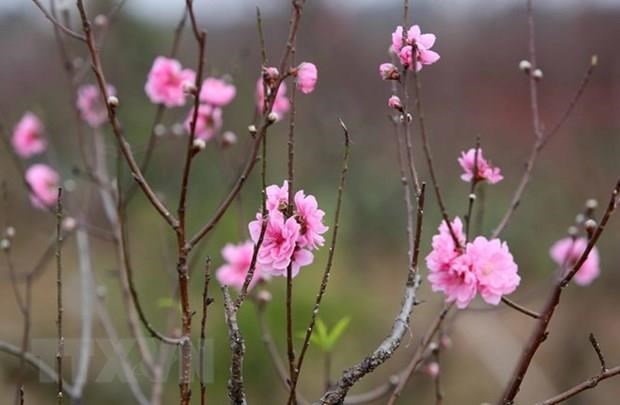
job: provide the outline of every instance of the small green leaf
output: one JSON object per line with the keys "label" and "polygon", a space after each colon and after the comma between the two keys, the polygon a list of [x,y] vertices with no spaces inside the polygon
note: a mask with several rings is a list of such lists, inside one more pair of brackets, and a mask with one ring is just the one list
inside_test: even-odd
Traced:
{"label": "small green leaf", "polygon": [[332,329],[329,335],[328,342],[330,349],[334,347],[337,342],[348,326],[350,321],[350,317],[346,317],[341,319],[340,319]]}

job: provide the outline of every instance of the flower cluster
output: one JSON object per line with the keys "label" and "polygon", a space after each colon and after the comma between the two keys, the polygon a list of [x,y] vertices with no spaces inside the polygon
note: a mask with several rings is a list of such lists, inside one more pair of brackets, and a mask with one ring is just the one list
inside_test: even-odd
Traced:
{"label": "flower cluster", "polygon": [[[82,85],[78,90],[76,105],[80,113],[81,118],[92,128],[97,128],[107,121],[107,110],[98,87],[92,84]],[[116,96],[116,91],[114,87],[108,84],[107,91],[109,96]]]}
{"label": "flower cluster", "polygon": [[[222,108],[226,106],[232,102],[236,95],[236,87],[223,79],[212,77],[208,77],[203,82],[199,97],[200,102],[196,118],[196,127],[195,134],[196,138],[206,141],[213,139],[223,126],[223,113]],[[189,112],[185,122],[185,127],[188,133],[191,131],[191,124],[195,110],[193,107]]]}
{"label": "flower cluster", "polygon": [[305,194],[303,190],[298,191],[294,194],[292,215],[287,218],[288,204],[288,184],[286,180],[281,187],[274,185],[267,187],[266,191],[267,199],[266,203],[267,215],[264,219],[261,213],[257,213],[256,220],[249,223],[249,229],[252,241],[258,243],[263,225],[265,229],[263,240],[259,250],[257,262],[262,271],[274,276],[286,276],[289,264],[291,267],[293,277],[297,275],[301,267],[311,264],[313,260],[312,251],[317,249],[325,243],[323,235],[328,229],[323,223],[324,211],[318,208],[318,203],[314,196]]}
{"label": "flower cluster", "polygon": [[431,270],[428,277],[433,291],[442,291],[446,296],[447,302],[455,302],[458,308],[466,308],[475,297],[478,292],[483,300],[490,304],[497,305],[503,295],[507,295],[515,291],[520,282],[517,266],[506,243],[496,239],[488,239],[479,235],[472,242],[466,243],[462,221],[458,217],[450,223],[458,242],[456,243],[445,220],[440,226],[438,234],[432,238],[432,251],[426,258],[427,267]]}
{"label": "flower cluster", "polygon": [[[318,78],[318,69],[313,63],[307,62],[303,62],[291,70],[291,74],[296,78],[296,86],[303,94],[308,94],[314,91]],[[267,89],[267,95],[269,95],[280,77],[278,69],[274,67],[265,67],[263,71],[262,77],[258,79],[256,87],[256,100],[258,112],[263,114],[266,100],[265,93],[265,89]],[[272,105],[271,112],[275,115],[277,120],[281,119],[290,109],[290,101],[286,95],[287,89],[286,83],[282,81],[279,86]]]}
{"label": "flower cluster", "polygon": [[461,156],[458,161],[464,172],[461,176],[461,179],[466,182],[474,182],[485,181],[490,184],[495,184],[503,179],[499,168],[492,166],[492,164],[484,158],[482,150],[481,148],[475,149],[474,148],[461,152]]}
{"label": "flower cluster", "polygon": [[324,245],[325,240],[322,235],[329,229],[323,224],[324,211],[320,210],[315,196],[305,194],[303,190],[298,191],[294,194],[292,215],[287,218],[289,193],[288,182],[285,181],[282,186],[272,185],[266,188],[266,204],[267,214],[264,218],[261,213],[256,213],[256,220],[250,222],[248,226],[251,240],[237,245],[227,244],[222,251],[222,255],[226,262],[216,271],[216,277],[221,284],[241,289],[250,269],[255,246],[259,244],[264,225],[264,233],[257,256],[254,273],[248,288],[254,287],[260,280],[267,280],[272,276],[286,276],[289,265],[293,278],[297,275],[302,267],[311,264],[314,259],[312,251]]}
{"label": "flower cluster", "polygon": [[[392,39],[390,47],[390,52],[394,54],[400,62],[403,71],[415,69],[417,73],[422,69],[424,65],[432,65],[440,59],[440,55],[436,52],[431,50],[434,45],[437,37],[431,33],[422,34],[420,27],[414,24],[405,34],[402,26],[398,26],[392,34]],[[379,75],[384,80],[400,80],[401,76],[401,69],[392,63],[382,63],[379,67]],[[399,98],[394,94],[388,102],[388,106],[402,112],[402,105]]]}
{"label": "flower cluster", "polygon": [[398,55],[401,64],[407,69],[412,70],[415,65],[416,71],[420,71],[424,65],[429,65],[435,63],[440,59],[440,55],[434,51],[429,49],[433,47],[437,37],[432,33],[422,34],[419,25],[413,25],[407,32],[405,37],[402,26],[398,26],[392,34],[392,40],[391,51]]}
{"label": "flower cluster", "polygon": [[[586,249],[588,243],[588,239],[582,237],[578,238],[567,237],[556,242],[550,249],[550,255],[556,264],[567,271],[570,271],[580,258]],[[593,247],[588,256],[579,270],[573,278],[576,284],[583,286],[589,285],[592,281],[598,277],[600,273],[599,262],[599,254],[597,248]]]}

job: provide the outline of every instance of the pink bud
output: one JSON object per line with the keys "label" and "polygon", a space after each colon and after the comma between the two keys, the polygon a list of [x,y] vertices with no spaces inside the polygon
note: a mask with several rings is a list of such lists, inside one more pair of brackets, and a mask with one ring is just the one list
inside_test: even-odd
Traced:
{"label": "pink bud", "polygon": [[399,97],[395,95],[392,95],[388,100],[388,106],[399,111],[402,111],[403,107],[402,103]]}
{"label": "pink bud", "polygon": [[379,69],[380,75],[383,80],[397,80],[400,78],[400,74],[398,68],[394,65],[390,63],[384,63],[380,65]]}
{"label": "pink bud", "polygon": [[436,362],[430,362],[426,367],[426,373],[433,378],[435,378],[439,375],[440,369],[440,365]]}
{"label": "pink bud", "polygon": [[315,88],[318,77],[318,72],[316,66],[312,63],[307,62],[303,62],[298,66],[296,71],[297,79],[296,83],[298,88],[302,93],[307,94],[311,93]]}

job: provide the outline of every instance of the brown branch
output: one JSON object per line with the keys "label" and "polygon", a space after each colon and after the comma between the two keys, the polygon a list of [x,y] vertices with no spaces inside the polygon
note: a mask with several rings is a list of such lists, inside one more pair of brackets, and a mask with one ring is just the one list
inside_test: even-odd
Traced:
{"label": "brown branch", "polygon": [[465,232],[466,242],[469,241],[470,235],[471,221],[472,211],[476,196],[475,192],[478,182],[478,162],[480,151],[480,139],[479,135],[476,139],[476,146],[475,151],[473,173],[470,186],[470,190],[468,198],[468,207],[467,212],[464,218],[465,220]]}
{"label": "brown branch", "polygon": [[505,405],[512,405],[516,396],[520,389],[522,382],[534,356],[541,344],[546,340],[548,333],[547,329],[553,315],[559,303],[561,294],[563,290],[581,268],[600,237],[610,218],[616,210],[618,203],[618,195],[620,192],[620,179],[616,184],[611,196],[609,203],[600,223],[592,235],[585,250],[566,275],[558,281],[556,283],[550,293],[536,325],[519,359],[512,376],[498,404]]}
{"label": "brown branch", "polygon": [[63,370],[64,340],[62,328],[63,312],[64,312],[62,300],[62,261],[61,252],[62,230],[63,209],[62,196],[62,188],[58,188],[56,211],[56,236],[57,240],[56,249],[56,267],[57,271],[56,276],[57,298],[57,348],[56,360],[57,370],[57,400],[59,405],[63,404],[63,380],[62,376]]}
{"label": "brown branch", "polygon": [[340,124],[342,128],[344,136],[344,149],[341,172],[339,182],[334,219],[334,226],[332,231],[331,242],[328,254],[328,258],[319,289],[311,315],[311,319],[306,331],[302,347],[293,376],[291,380],[291,397],[293,397],[307,350],[309,346],[310,340],[320,308],[321,302],[326,291],[328,283],[329,283],[338,234],[342,200],[348,169],[350,138],[348,130],[344,122],[340,119]]}
{"label": "brown branch", "polygon": [[205,332],[207,321],[207,311],[208,307],[213,301],[213,299],[208,297],[208,291],[210,279],[210,266],[211,260],[208,256],[205,265],[205,279],[203,288],[202,303],[202,313],[200,333],[199,362],[200,395],[201,405],[206,405],[206,387],[204,375],[204,357],[206,333]]}
{"label": "brown branch", "polygon": [[58,29],[70,37],[86,43],[86,38],[83,36],[73,31],[64,25],[51,15],[44,7],[39,0],[32,0],[33,2],[40,10],[44,15],[54,26],[54,27]]}
{"label": "brown branch", "polygon": [[327,405],[340,404],[345,398],[348,392],[354,384],[388,360],[399,347],[402,339],[409,327],[409,320],[416,302],[416,294],[420,281],[420,277],[417,271],[417,265],[422,226],[425,190],[425,184],[422,182],[417,211],[417,222],[414,254],[413,260],[415,272],[408,269],[407,280],[402,303],[398,315],[394,322],[390,333],[373,352],[359,363],[344,371],[332,390],[326,392],[316,404]]}
{"label": "brown branch", "polygon": [[606,362],[600,346],[593,333],[589,333],[589,341],[591,344],[596,354],[601,366],[601,373],[603,373],[608,370],[607,369]]}
{"label": "brown branch", "polygon": [[228,332],[231,356],[230,376],[228,382],[228,395],[232,405],[246,405],[245,390],[243,380],[243,361],[245,353],[245,347],[244,340],[240,332],[237,322],[237,315],[227,287],[222,287],[224,299],[225,316]]}
{"label": "brown branch", "polygon": [[595,387],[602,381],[615,376],[620,375],[620,365],[603,372],[571,388],[564,392],[544,401],[538,403],[537,405],[554,405],[565,401],[581,393],[582,392]]}
{"label": "brown branch", "polygon": [[508,298],[503,296],[501,300],[504,303],[508,306],[534,319],[539,319],[541,315],[536,312],[529,309],[513,301]]}

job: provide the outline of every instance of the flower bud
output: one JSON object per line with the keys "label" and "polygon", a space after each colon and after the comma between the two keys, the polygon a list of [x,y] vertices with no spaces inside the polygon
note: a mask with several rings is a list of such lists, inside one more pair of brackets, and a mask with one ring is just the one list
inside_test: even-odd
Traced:
{"label": "flower bud", "polygon": [[253,137],[257,132],[257,129],[255,125],[249,125],[248,128],[248,130]]}
{"label": "flower bud", "polygon": [[383,80],[399,80],[400,76],[400,73],[398,68],[394,65],[390,63],[384,63],[380,65],[379,70],[380,75]]}
{"label": "flower bud", "polygon": [[108,105],[113,108],[115,108],[117,107],[119,103],[119,99],[115,96],[109,96],[107,100]]}
{"label": "flower bud", "polygon": [[519,69],[524,72],[529,73],[529,72],[531,69],[531,63],[527,60],[521,60],[519,63]]}
{"label": "flower bud", "polygon": [[96,16],[94,20],[94,24],[100,27],[103,27],[107,25],[108,23],[108,18],[104,15],[100,14]]}
{"label": "flower bud", "polygon": [[262,73],[263,79],[268,86],[272,86],[279,77],[280,75],[278,69],[275,67],[263,67],[262,69]]}
{"label": "flower bud", "polygon": [[184,93],[188,95],[196,95],[197,91],[195,84],[188,81],[186,81],[182,83],[182,88]]}
{"label": "flower bud", "polygon": [[12,226],[7,226],[7,227],[5,230],[5,236],[10,239],[14,237],[16,233],[16,231],[14,227]]}
{"label": "flower bud", "polygon": [[7,251],[10,249],[11,245],[9,239],[4,238],[0,240],[0,250]]}
{"label": "flower bud", "polygon": [[428,375],[434,378],[438,376],[440,371],[440,367],[438,363],[436,362],[431,362],[426,366],[425,370]]}
{"label": "flower bud", "polygon": [[588,199],[586,202],[585,207],[586,205],[586,209],[591,210],[595,210],[598,206],[598,201],[595,199]]}
{"label": "flower bud", "polygon": [[196,153],[205,149],[206,148],[206,144],[205,140],[197,138],[193,140],[193,146],[192,144],[195,153]]}
{"label": "flower bud", "polygon": [[399,97],[395,95],[392,95],[388,100],[388,105],[389,107],[401,112],[403,111],[403,106],[401,101]]}
{"label": "flower bud", "polygon": [[272,299],[272,296],[270,292],[266,290],[262,290],[258,292],[256,296],[257,299],[260,304],[265,304],[269,303]]}
{"label": "flower bud", "polygon": [[227,131],[222,134],[222,138],[221,143],[222,147],[228,147],[236,143],[237,141],[237,136],[234,132],[230,131]]}
{"label": "flower bud", "polygon": [[535,79],[540,80],[543,78],[543,73],[541,69],[535,69],[532,74]]}
{"label": "flower bud", "polygon": [[584,227],[588,233],[590,233],[594,231],[597,227],[597,222],[593,219],[589,219],[585,221],[584,226]]}
{"label": "flower bud", "polygon": [[157,124],[154,129],[153,131],[155,136],[158,137],[162,137],[166,135],[167,129],[166,131],[166,126],[162,124]]}
{"label": "flower bud", "polygon": [[278,116],[275,112],[271,112],[267,117],[269,124],[272,124],[278,121]]}
{"label": "flower bud", "polygon": [[63,220],[62,225],[62,227],[64,230],[69,232],[74,230],[75,229],[77,225],[77,221],[72,217],[67,217]]}
{"label": "flower bud", "polygon": [[176,136],[181,136],[185,135],[185,129],[182,123],[175,123],[172,127],[172,133]]}

